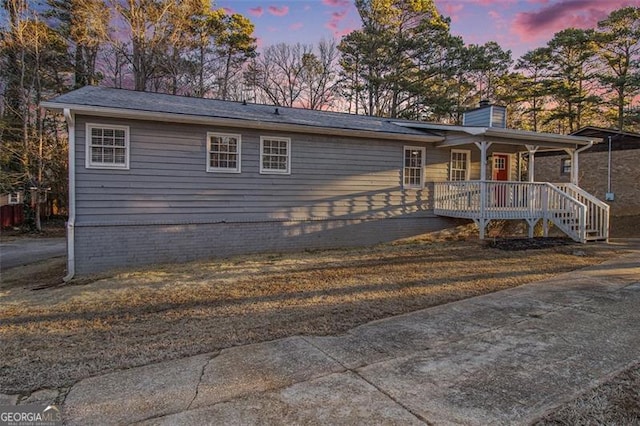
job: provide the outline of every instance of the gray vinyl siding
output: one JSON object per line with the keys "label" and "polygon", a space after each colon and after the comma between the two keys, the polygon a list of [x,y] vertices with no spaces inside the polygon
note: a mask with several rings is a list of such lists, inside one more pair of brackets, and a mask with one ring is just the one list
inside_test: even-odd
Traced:
{"label": "gray vinyl siding", "polygon": [[492,120],[492,127],[506,128],[506,108],[501,106],[492,106],[491,110]]}
{"label": "gray vinyl siding", "polygon": [[[197,125],[175,124],[78,116],[76,120],[76,208],[78,225],[141,224],[163,224],[342,219],[368,219],[406,216],[431,217],[430,188],[428,184],[424,190],[406,189],[401,188],[403,152],[403,145],[426,146],[426,181],[446,180],[448,152],[412,142],[387,141],[236,129]],[[126,125],[130,127],[130,170],[85,169],[85,127],[85,123]],[[236,133],[241,135],[241,173],[206,173],[206,132]],[[259,174],[260,136],[278,136],[291,138],[291,175]]]}
{"label": "gray vinyl siding", "polygon": [[467,126],[490,127],[506,128],[506,109],[501,106],[492,105],[492,106],[487,107],[465,112],[464,125]]}
{"label": "gray vinyl siding", "polygon": [[489,108],[484,108],[482,109],[474,110],[465,112],[464,121],[464,125],[466,126],[489,127],[490,115]]}

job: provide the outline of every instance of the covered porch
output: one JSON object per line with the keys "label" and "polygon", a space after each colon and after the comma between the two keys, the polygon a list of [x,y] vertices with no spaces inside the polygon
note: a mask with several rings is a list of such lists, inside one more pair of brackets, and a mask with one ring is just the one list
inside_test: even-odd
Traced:
{"label": "covered porch", "polygon": [[[481,240],[485,237],[486,227],[491,220],[525,220],[529,226],[529,237],[534,237],[534,226],[542,220],[543,235],[547,237],[551,223],[574,240],[583,243],[596,240],[609,240],[609,206],[595,197],[578,187],[579,165],[579,153],[593,145],[593,140],[578,139],[569,136],[517,131],[508,129],[483,128],[476,135],[470,134],[471,138],[448,138],[437,144],[439,148],[454,148],[469,147],[478,151],[480,160],[478,180],[434,182],[434,211],[437,215],[472,219],[478,224]],[[536,151],[563,150],[569,155],[571,183],[556,184],[548,182],[534,182]],[[510,155],[494,154],[507,151]],[[522,181],[524,175],[526,170],[526,181]]]}
{"label": "covered porch", "polygon": [[[579,154],[601,140],[599,139],[489,127],[451,126],[426,124],[422,129],[437,132],[444,137],[443,141],[435,143],[437,149],[451,151],[451,160],[447,181],[434,181],[434,213],[441,216],[472,219],[478,225],[481,239],[485,237],[487,226],[491,220],[525,220],[529,226],[529,237],[533,237],[535,224],[542,222],[544,236],[548,236],[551,223],[577,242],[600,240],[608,241],[609,235],[609,206],[592,195],[578,187]],[[570,183],[535,182],[535,154],[544,151],[565,151],[569,158]]]}

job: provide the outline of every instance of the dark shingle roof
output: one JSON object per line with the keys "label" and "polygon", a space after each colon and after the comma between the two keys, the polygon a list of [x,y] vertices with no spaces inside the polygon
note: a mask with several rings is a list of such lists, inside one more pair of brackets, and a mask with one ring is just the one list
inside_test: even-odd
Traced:
{"label": "dark shingle roof", "polygon": [[[342,113],[265,105],[180,96],[91,86],[87,86],[59,96],[42,104],[47,107],[78,106],[109,108],[116,108],[122,110],[139,111],[204,117],[267,122],[327,128],[379,132],[406,135],[431,135],[430,131],[410,128],[393,124],[390,119]],[[277,107],[279,114],[274,114]]]}

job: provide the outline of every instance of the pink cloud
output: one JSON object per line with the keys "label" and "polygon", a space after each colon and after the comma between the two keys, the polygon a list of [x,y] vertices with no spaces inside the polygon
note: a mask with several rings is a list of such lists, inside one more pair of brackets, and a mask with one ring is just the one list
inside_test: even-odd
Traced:
{"label": "pink cloud", "polygon": [[283,16],[287,15],[289,11],[289,7],[287,6],[278,7],[274,6],[269,6],[268,9],[269,13],[275,16]]}
{"label": "pink cloud", "polygon": [[334,7],[345,7],[349,6],[350,2],[349,0],[322,0],[322,3],[327,6]]}
{"label": "pink cloud", "polygon": [[451,1],[445,0],[438,2],[438,8],[443,15],[450,17],[452,22],[456,22],[460,20],[459,12],[463,10],[464,6],[462,3],[453,2]]}
{"label": "pink cloud", "polygon": [[489,6],[501,4],[512,4],[517,2],[517,0],[472,0],[472,2],[483,6]]}
{"label": "pink cloud", "polygon": [[[340,23],[347,17],[348,13],[348,9],[344,9],[330,13],[330,19],[325,23],[325,27],[329,29],[333,32],[334,37],[339,38],[346,34],[347,34],[354,30],[351,28],[340,29]],[[326,5],[328,1],[334,3],[337,5],[339,0],[325,0]]]}
{"label": "pink cloud", "polygon": [[249,8],[248,11],[251,15],[258,17],[262,16],[264,12],[264,9],[260,6],[256,6],[258,7]]}
{"label": "pink cloud", "polygon": [[347,14],[347,10],[344,10],[340,12],[333,12],[331,15],[331,20],[337,22],[343,19]]}
{"label": "pink cloud", "polygon": [[604,19],[611,11],[632,4],[627,0],[568,0],[563,2],[551,4],[533,12],[523,12],[516,14],[512,24],[512,32],[519,36],[522,41],[532,41],[545,38],[549,38],[555,33],[563,29],[571,27],[580,28],[594,28],[599,20]]}
{"label": "pink cloud", "polygon": [[494,10],[492,10],[487,13],[490,18],[495,22],[495,25],[497,29],[502,31],[503,30],[507,27],[505,20],[502,15],[498,12]]}
{"label": "pink cloud", "polygon": [[304,27],[303,23],[299,22],[298,22],[291,24],[289,27],[289,29],[295,31],[300,29]]}
{"label": "pink cloud", "polygon": [[221,8],[224,10],[225,14],[229,15],[233,15],[235,12],[232,8],[226,7]]}
{"label": "pink cloud", "polygon": [[344,36],[349,34],[355,30],[355,28],[345,28],[341,30],[334,30],[333,34],[336,39],[339,39],[343,37]]}
{"label": "pink cloud", "polygon": [[455,14],[459,12],[464,8],[464,4],[460,4],[446,3],[443,8],[445,13],[449,16]]}

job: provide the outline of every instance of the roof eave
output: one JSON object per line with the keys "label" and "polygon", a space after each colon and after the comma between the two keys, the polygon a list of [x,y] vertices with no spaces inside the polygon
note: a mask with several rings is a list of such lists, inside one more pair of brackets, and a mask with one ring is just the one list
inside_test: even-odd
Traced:
{"label": "roof eave", "polygon": [[552,142],[573,145],[587,145],[591,143],[599,143],[603,140],[599,138],[576,136],[555,134],[551,133],[541,133],[515,130],[511,129],[491,128],[487,128],[483,135],[490,137],[498,137],[529,141],[536,143]]}
{"label": "roof eave", "polygon": [[324,135],[346,136],[364,138],[372,138],[401,141],[428,142],[438,142],[445,139],[441,136],[426,134],[422,135],[390,132],[316,126],[242,119],[216,117],[174,113],[133,110],[77,104],[70,104],[46,101],[41,103],[42,107],[50,110],[59,111],[68,109],[75,113],[105,117],[146,120],[179,123],[225,126],[235,128],[244,128],[279,131],[286,131]]}
{"label": "roof eave", "polygon": [[[490,142],[490,138],[499,138],[504,139],[499,143],[509,143],[509,140],[516,140],[516,144],[525,145],[531,144],[532,145],[540,144],[549,147],[560,149],[578,146],[586,146],[592,142],[597,143],[602,142],[601,138],[554,134],[550,133],[542,133],[518,130],[489,127],[462,126],[421,123],[410,123],[394,122],[394,124],[406,127],[440,131],[465,133],[471,136],[481,136]],[[461,145],[469,143],[464,141],[456,142],[448,142],[443,142],[442,146],[452,146],[457,144]]]}

